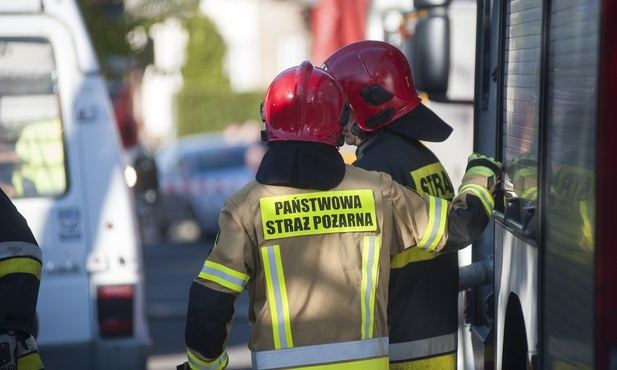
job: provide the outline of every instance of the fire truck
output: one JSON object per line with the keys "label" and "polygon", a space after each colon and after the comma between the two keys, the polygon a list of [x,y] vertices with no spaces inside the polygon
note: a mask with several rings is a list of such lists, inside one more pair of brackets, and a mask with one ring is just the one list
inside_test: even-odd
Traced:
{"label": "fire truck", "polygon": [[[477,0],[476,5],[473,147],[475,151],[495,157],[504,163],[492,221],[480,240],[472,246],[472,264],[461,268],[461,289],[466,292],[464,327],[470,343],[459,343],[476,369],[617,369],[617,242],[609,235],[617,196],[613,188],[617,180],[614,162],[617,158],[617,113],[614,100],[617,95],[617,3],[606,0],[543,0]],[[448,78],[451,45],[449,23],[451,0],[415,0],[414,5],[414,31],[407,44],[407,54],[413,67],[416,86],[432,99],[447,103]]]}

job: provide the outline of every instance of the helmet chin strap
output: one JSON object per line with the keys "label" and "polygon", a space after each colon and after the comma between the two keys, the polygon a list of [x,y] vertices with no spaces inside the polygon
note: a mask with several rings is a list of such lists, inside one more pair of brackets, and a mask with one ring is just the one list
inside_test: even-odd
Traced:
{"label": "helmet chin strap", "polygon": [[342,126],[346,126],[349,120],[350,114],[350,105],[349,101],[346,101],[341,117],[339,120],[339,124]]}
{"label": "helmet chin strap", "polygon": [[337,145],[339,148],[343,146],[345,143],[345,138],[344,134],[340,134],[338,138],[337,139]]}
{"label": "helmet chin strap", "polygon": [[358,123],[354,123],[350,129],[350,132],[354,135],[360,138],[360,139],[364,139],[366,135],[366,132],[361,129],[357,124]]}

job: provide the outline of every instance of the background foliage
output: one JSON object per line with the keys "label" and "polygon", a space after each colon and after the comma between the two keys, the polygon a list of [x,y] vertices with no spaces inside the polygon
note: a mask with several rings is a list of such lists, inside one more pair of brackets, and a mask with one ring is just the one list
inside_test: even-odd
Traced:
{"label": "background foliage", "polygon": [[137,8],[127,12],[119,0],[78,0],[102,67],[106,77],[111,82],[116,83],[125,79],[129,68],[134,65],[144,67],[153,62],[152,45],[151,41],[141,50],[132,50],[127,41],[127,34],[137,27],[143,27],[147,32],[153,24],[172,18],[180,20],[189,34],[186,63],[182,69],[184,82],[182,91],[178,94],[176,104],[177,109],[178,137],[198,132],[222,130],[228,123],[241,123],[248,120],[260,120],[259,107],[265,92],[235,94],[231,89],[228,77],[224,74],[224,58],[226,51],[226,46],[214,23],[199,11],[199,0],[144,0]]}

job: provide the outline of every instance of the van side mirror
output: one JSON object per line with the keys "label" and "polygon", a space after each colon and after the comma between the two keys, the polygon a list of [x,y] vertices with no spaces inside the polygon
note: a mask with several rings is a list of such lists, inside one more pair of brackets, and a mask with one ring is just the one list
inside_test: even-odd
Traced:
{"label": "van side mirror", "polygon": [[[446,6],[437,6],[419,10],[412,49],[410,47],[411,55],[407,56],[410,61],[413,74],[414,83],[417,89],[428,94],[430,100],[439,101],[447,101],[446,95],[448,88],[448,82],[450,63],[450,23]],[[437,1],[423,0],[422,3],[429,3]]]}

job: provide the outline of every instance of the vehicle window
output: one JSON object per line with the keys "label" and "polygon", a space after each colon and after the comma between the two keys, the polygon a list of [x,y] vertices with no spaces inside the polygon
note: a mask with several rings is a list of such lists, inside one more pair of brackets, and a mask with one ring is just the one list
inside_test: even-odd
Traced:
{"label": "vehicle window", "polygon": [[[524,207],[535,206],[537,199],[539,117],[542,27],[542,2],[528,1],[512,1],[507,3],[508,8],[507,31],[505,38],[505,64],[503,92],[502,143],[502,153],[506,171],[504,185],[509,196],[517,199],[519,203],[516,209],[522,212]],[[520,214],[512,217],[520,218]]]}
{"label": "vehicle window", "polygon": [[552,24],[548,47],[550,57],[548,61],[547,94],[548,101],[546,166],[549,178],[546,190],[546,207],[543,213],[545,222],[543,251],[544,274],[543,325],[543,346],[547,349],[545,363],[556,368],[578,364],[578,368],[594,368],[594,327],[595,309],[594,300],[597,289],[594,283],[595,253],[595,200],[597,120],[596,88],[598,79],[600,20],[600,3],[581,0],[564,1],[557,2],[551,11]]}
{"label": "vehicle window", "polygon": [[60,105],[56,82],[56,71],[52,46],[46,39],[22,39],[0,38],[0,187],[12,198],[31,197],[56,197],[66,192],[67,183],[65,166],[64,143],[60,111]]}
{"label": "vehicle window", "polygon": [[242,147],[234,147],[230,148],[222,148],[215,150],[202,151],[196,158],[196,168],[198,172],[206,172],[214,170],[237,167],[241,167],[245,166],[245,156],[246,148]]}

